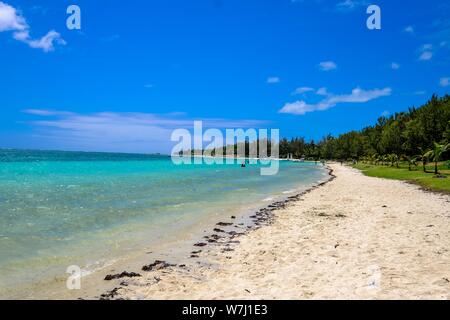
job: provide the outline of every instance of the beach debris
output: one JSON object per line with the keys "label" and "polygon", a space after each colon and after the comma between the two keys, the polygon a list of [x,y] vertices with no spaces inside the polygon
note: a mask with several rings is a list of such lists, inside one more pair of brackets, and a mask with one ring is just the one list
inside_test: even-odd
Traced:
{"label": "beach debris", "polygon": [[382,208],[387,208],[387,206],[385,205],[383,205]]}
{"label": "beach debris", "polygon": [[245,233],[233,231],[230,231],[228,234],[232,236],[231,238],[237,237],[243,235],[245,235]]}
{"label": "beach debris", "polygon": [[105,293],[100,295],[100,300],[109,300],[110,298],[114,298],[117,294],[118,296],[118,290],[120,289],[119,287],[115,287],[115,288]]}
{"label": "beach debris", "polygon": [[222,226],[229,226],[233,225],[233,223],[223,222],[219,222],[215,225]]}
{"label": "beach debris", "polygon": [[245,289],[246,292],[250,293],[252,292],[247,289]]}
{"label": "beach debris", "polygon": [[202,250],[198,250],[196,251],[192,251],[191,254],[197,254],[202,252]]}
{"label": "beach debris", "polygon": [[189,258],[197,258],[200,256],[193,254],[189,256],[191,257]]}
{"label": "beach debris", "polygon": [[201,247],[205,246],[208,244],[201,242],[197,243],[195,243],[194,246]]}
{"label": "beach debris", "polygon": [[335,216],[335,217],[340,218],[346,218],[347,216],[343,214],[338,214],[336,215]]}
{"label": "beach debris", "polygon": [[218,228],[214,228],[213,231],[216,232],[220,233],[220,232],[224,233],[225,231],[221,229]]}
{"label": "beach debris", "polygon": [[129,272],[125,271],[119,274],[112,274],[114,275],[109,274],[105,276],[104,280],[110,281],[110,280],[122,278],[127,277],[140,277],[141,275],[137,273],[133,272]]}
{"label": "beach debris", "polygon": [[167,263],[166,261],[156,260],[154,260],[156,261],[148,265],[143,266],[142,269],[143,271],[147,271],[158,270],[173,266],[175,266],[175,265]]}
{"label": "beach debris", "polygon": [[236,219],[236,216],[231,216],[231,219]]}
{"label": "beach debris", "polygon": [[321,217],[327,217],[331,216],[327,214],[322,212],[323,213],[319,213],[318,216]]}

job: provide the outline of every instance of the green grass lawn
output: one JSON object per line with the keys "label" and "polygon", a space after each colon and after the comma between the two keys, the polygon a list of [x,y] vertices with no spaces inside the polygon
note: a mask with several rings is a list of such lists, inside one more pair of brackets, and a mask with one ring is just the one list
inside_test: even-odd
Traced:
{"label": "green grass lawn", "polygon": [[423,172],[422,166],[412,167],[413,171],[409,171],[407,163],[401,163],[399,168],[387,166],[375,165],[360,163],[352,166],[358,169],[368,176],[408,181],[419,185],[427,189],[446,193],[450,193],[450,170],[445,167],[443,163],[439,165],[439,171],[441,175],[447,176],[447,179],[439,179],[434,177],[434,166],[430,165],[426,166],[428,173]]}

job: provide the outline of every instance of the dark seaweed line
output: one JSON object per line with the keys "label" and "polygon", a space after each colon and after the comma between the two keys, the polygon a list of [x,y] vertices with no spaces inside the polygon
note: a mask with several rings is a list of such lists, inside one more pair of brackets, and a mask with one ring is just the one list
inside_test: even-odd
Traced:
{"label": "dark seaweed line", "polygon": [[[253,222],[252,225],[245,226],[233,224],[232,222],[218,222],[216,226],[240,228],[244,228],[244,232],[237,232],[233,230],[227,231],[216,227],[212,230],[216,232],[210,235],[204,236],[205,242],[199,242],[194,244],[195,247],[204,247],[210,244],[221,245],[225,247],[220,251],[223,253],[234,251],[231,245],[235,245],[240,243],[236,238],[247,234],[264,226],[273,224],[276,217],[275,211],[286,208],[290,204],[297,202],[305,195],[316,189],[321,187],[334,180],[337,176],[333,173],[333,169],[327,166],[329,179],[311,187],[296,195],[291,196],[284,200],[274,202],[258,210],[255,214],[250,216]],[[186,264],[171,264],[165,261],[156,260],[152,263],[142,267],[142,271],[148,272],[173,267],[186,268]],[[127,285],[127,281],[122,281],[119,286],[105,293],[100,295],[99,300],[108,300],[116,298],[119,294],[119,290]],[[123,271],[121,274],[107,275],[104,280],[109,280],[134,277],[140,277],[140,274],[132,272]],[[198,258],[202,250],[196,250],[191,252],[190,258]],[[156,282],[160,282],[160,278],[155,277]],[[237,217],[233,216],[230,218],[234,219]]]}

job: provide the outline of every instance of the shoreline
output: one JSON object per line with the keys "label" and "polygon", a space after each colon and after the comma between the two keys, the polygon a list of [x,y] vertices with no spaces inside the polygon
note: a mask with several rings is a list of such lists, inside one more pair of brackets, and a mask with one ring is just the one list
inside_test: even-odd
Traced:
{"label": "shoreline", "polygon": [[169,261],[156,261],[147,266],[146,271],[138,270],[139,276],[118,273],[118,278],[110,281],[114,288],[104,293],[100,299],[446,299],[450,298],[450,254],[447,248],[450,238],[448,222],[450,217],[448,196],[425,193],[417,187],[398,181],[367,177],[354,169],[332,164],[329,181],[321,183],[300,194],[270,205],[253,216],[256,222],[255,228],[225,236],[219,231],[216,238],[207,237],[208,245],[197,246],[204,261],[195,261],[174,265]]}
{"label": "shoreline", "polygon": [[[286,196],[280,197],[277,201],[271,202],[267,205],[263,206],[253,213],[242,214],[241,221],[248,220],[244,222],[235,223],[237,216],[231,216],[229,222],[220,221],[216,223],[214,228],[212,229],[213,233],[205,236],[199,241],[193,244],[193,249],[189,258],[201,258],[200,254],[204,252],[204,248],[208,246],[205,259],[208,260],[210,251],[218,248],[211,248],[211,245],[224,246],[224,248],[220,249],[221,253],[231,252],[235,250],[233,247],[239,245],[239,240],[233,240],[251,233],[251,232],[272,224],[275,218],[275,213],[277,210],[284,209],[290,204],[297,202],[303,196],[321,187],[334,180],[336,177],[333,173],[333,169],[326,165],[327,177],[325,181],[321,181],[297,194],[290,196]],[[109,274],[105,276],[105,281],[141,277],[142,271],[148,272],[158,270],[163,270],[167,268],[178,268],[185,269],[190,260],[185,263],[174,263],[169,261],[156,259],[155,261],[147,265],[142,266],[141,271],[129,271],[125,270],[118,273]],[[96,298],[103,300],[114,299],[118,294],[119,289],[128,286],[125,281],[120,281],[118,286],[114,286],[114,288],[103,293]],[[236,229],[243,229],[243,232],[235,232]],[[196,261],[197,264],[202,264],[202,261]]]}
{"label": "shoreline", "polygon": [[[180,268],[185,270],[192,259],[196,259],[195,264],[207,266],[211,266],[208,255],[209,251],[217,248],[211,246],[225,246],[219,250],[223,253],[234,251],[234,246],[239,245],[239,240],[235,239],[247,235],[253,231],[271,224],[274,218],[274,211],[285,208],[288,204],[296,201],[306,194],[326,184],[336,178],[331,167],[325,166],[327,173],[326,180],[317,183],[294,195],[286,195],[280,196],[270,202],[266,205],[261,206],[254,211],[241,213],[240,215],[230,216],[226,222],[222,220],[208,226],[213,230],[192,244],[187,244],[191,246],[190,256],[177,261],[157,259],[150,263],[142,266],[139,270],[130,271],[126,270],[120,271],[116,273],[107,274],[104,279],[107,283],[113,280],[119,281],[119,285],[95,297],[95,299],[106,300],[115,298],[119,289],[128,285],[123,280],[141,277],[142,271],[147,272],[157,270],[163,270],[170,267]],[[83,297],[88,299],[93,297]],[[235,230],[242,230],[241,232]]]}
{"label": "shoreline", "polygon": [[[125,272],[131,272],[140,273],[143,265],[147,265],[154,261],[168,261],[172,264],[182,265],[195,260],[200,263],[206,264],[202,257],[197,258],[199,251],[204,251],[203,245],[195,246],[199,243],[206,243],[211,246],[215,239],[209,239],[213,235],[208,232],[214,228],[223,230],[223,234],[230,232],[233,238],[254,226],[255,221],[251,216],[257,211],[283,202],[293,195],[298,196],[304,189],[308,190],[312,187],[308,183],[285,191],[270,195],[259,202],[251,203],[234,208],[225,215],[213,212],[207,219],[202,219],[200,224],[195,224],[182,232],[165,237],[163,242],[143,244],[141,248],[137,248],[124,255],[116,257],[112,260],[105,261],[100,265],[96,265],[93,270],[83,268],[82,285],[81,290],[68,290],[64,288],[68,276],[62,272],[59,276],[47,280],[43,279],[17,287],[4,298],[11,299],[99,299],[103,293],[111,290],[111,281],[105,281],[104,278]],[[326,169],[320,166],[321,177],[311,184],[317,185],[323,180],[329,178]],[[216,223],[231,220],[235,225],[216,226]],[[234,215],[233,220],[229,218]]]}

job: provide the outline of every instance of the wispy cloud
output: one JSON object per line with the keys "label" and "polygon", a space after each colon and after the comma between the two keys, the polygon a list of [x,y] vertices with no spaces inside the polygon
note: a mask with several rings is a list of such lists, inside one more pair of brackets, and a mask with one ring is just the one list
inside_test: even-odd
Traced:
{"label": "wispy cloud", "polygon": [[432,59],[434,55],[434,51],[433,53],[434,48],[432,44],[425,44],[421,46],[419,50],[420,54],[419,59],[421,61],[428,61]]}
{"label": "wispy cloud", "polygon": [[66,111],[61,111],[42,109],[25,109],[21,112],[33,115],[44,116],[67,116],[74,115],[74,113]]}
{"label": "wispy cloud", "polygon": [[324,62],[320,62],[319,65],[320,70],[325,71],[329,71],[337,69],[337,64],[335,62],[331,61],[322,61]]}
{"label": "wispy cloud", "polygon": [[433,52],[429,51],[425,51],[420,54],[419,59],[421,61],[427,61],[431,60],[433,56]]}
{"label": "wispy cloud", "polygon": [[341,11],[350,11],[355,9],[359,7],[366,6],[368,5],[368,2],[363,0],[346,0],[339,2],[336,4],[336,8]]}
{"label": "wispy cloud", "polygon": [[27,109],[22,112],[39,117],[27,123],[35,129],[36,135],[56,146],[69,149],[115,151],[140,152],[147,152],[160,150],[169,151],[172,143],[170,137],[173,130],[179,128],[192,129],[194,120],[203,120],[203,128],[216,128],[220,129],[231,128],[259,128],[269,123],[267,121],[255,120],[239,120],[215,118],[193,119],[186,117],[184,113],[176,112],[164,114],[139,113],[127,112],[103,112],[88,114],[83,114],[66,111],[39,109]]}
{"label": "wispy cloud", "polygon": [[446,87],[450,86],[450,78],[448,77],[444,77],[440,79],[440,86],[442,87]]}
{"label": "wispy cloud", "polygon": [[409,25],[410,26],[406,26],[403,30],[405,32],[410,34],[414,34],[415,32],[415,30],[413,26]]}
{"label": "wispy cloud", "polygon": [[280,82],[282,80],[278,77],[274,76],[272,77],[268,77],[266,81],[269,84],[275,84]]}
{"label": "wispy cloud", "polygon": [[318,103],[314,104],[309,104],[304,101],[298,101],[291,103],[285,104],[283,108],[279,110],[279,113],[282,113],[298,115],[303,115],[310,112],[323,111],[333,107],[341,103],[364,103],[369,101],[375,99],[385,96],[391,95],[392,90],[389,88],[368,90],[364,90],[359,88],[354,88],[350,94],[338,95],[330,94],[323,100]]}
{"label": "wispy cloud", "polygon": [[396,70],[400,69],[400,65],[398,63],[392,62],[390,66],[392,70]]}
{"label": "wispy cloud", "polygon": [[324,96],[328,96],[329,94],[327,90],[328,89],[324,87],[320,87],[322,88],[319,88],[316,92],[317,95]]}
{"label": "wispy cloud", "polygon": [[47,34],[40,38],[36,39],[32,39],[30,35],[30,28],[26,21],[26,19],[12,6],[0,1],[0,32],[10,31],[13,32],[13,38],[27,44],[31,47],[41,49],[45,52],[53,51],[55,43],[62,45],[65,45],[66,43],[59,33],[51,29]]}
{"label": "wispy cloud", "polygon": [[305,93],[314,91],[314,89],[310,87],[299,87],[294,90],[293,95],[305,94]]}

